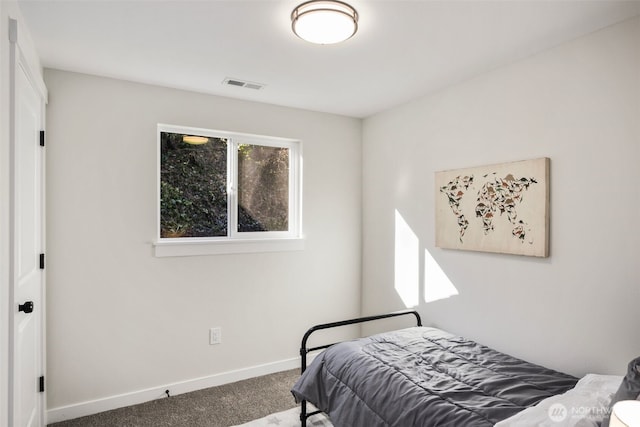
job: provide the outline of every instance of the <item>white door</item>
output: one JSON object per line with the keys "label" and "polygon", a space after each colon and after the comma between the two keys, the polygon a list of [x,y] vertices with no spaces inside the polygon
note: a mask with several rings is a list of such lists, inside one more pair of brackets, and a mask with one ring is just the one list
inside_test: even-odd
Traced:
{"label": "white door", "polygon": [[32,82],[31,75],[18,46],[14,44],[12,48],[13,75],[12,136],[13,162],[12,181],[13,203],[12,234],[12,282],[11,299],[14,304],[11,329],[10,388],[10,424],[14,427],[31,427],[42,426],[44,421],[44,400],[40,388],[40,378],[44,373],[43,354],[44,272],[41,268],[40,258],[43,248],[43,199],[43,150],[40,144],[40,133],[43,123],[43,97]]}

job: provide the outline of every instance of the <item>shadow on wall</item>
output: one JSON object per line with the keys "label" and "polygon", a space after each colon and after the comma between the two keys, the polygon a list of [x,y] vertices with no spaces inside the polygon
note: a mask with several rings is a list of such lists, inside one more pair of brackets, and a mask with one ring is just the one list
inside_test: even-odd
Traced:
{"label": "shadow on wall", "polygon": [[[457,295],[458,291],[446,274],[427,250],[422,251],[419,239],[415,233],[397,209],[395,215],[395,240],[394,287],[407,309],[419,306],[421,297],[427,303],[448,298]],[[419,285],[423,277],[423,287]]]}

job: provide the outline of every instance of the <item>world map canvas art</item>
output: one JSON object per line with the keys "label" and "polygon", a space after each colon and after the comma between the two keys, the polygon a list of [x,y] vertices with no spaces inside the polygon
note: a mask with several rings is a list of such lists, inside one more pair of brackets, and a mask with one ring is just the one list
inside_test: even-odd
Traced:
{"label": "world map canvas art", "polygon": [[463,169],[435,172],[436,196],[436,246],[444,248],[503,253],[529,256],[548,257],[549,185],[549,157],[530,160],[520,161]]}

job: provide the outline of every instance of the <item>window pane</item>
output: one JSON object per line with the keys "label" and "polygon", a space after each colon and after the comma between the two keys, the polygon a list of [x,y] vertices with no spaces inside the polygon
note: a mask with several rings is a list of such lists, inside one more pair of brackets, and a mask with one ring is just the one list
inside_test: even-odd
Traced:
{"label": "window pane", "polygon": [[288,231],[289,191],[289,148],[241,144],[238,148],[238,232],[264,231]]}
{"label": "window pane", "polygon": [[222,138],[191,136],[175,133],[161,132],[161,199],[160,203],[161,225],[160,237],[164,238],[181,237],[211,237],[227,235],[227,140]]}

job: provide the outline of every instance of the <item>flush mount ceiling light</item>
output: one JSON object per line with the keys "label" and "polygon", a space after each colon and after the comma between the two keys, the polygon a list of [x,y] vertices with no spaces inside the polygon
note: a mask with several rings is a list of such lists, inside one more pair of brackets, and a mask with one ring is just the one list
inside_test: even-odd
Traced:
{"label": "flush mount ceiling light", "polygon": [[293,32],[299,37],[307,41],[318,44],[332,44],[341,42],[346,40],[353,36],[356,32],[358,27],[358,13],[353,7],[343,2],[335,0],[313,0],[301,4],[294,9],[291,15],[292,25]]}
{"label": "flush mount ceiling light", "polygon": [[205,144],[209,142],[209,138],[200,136],[188,135],[184,135],[183,138],[183,142],[184,142],[191,145],[200,145]]}

